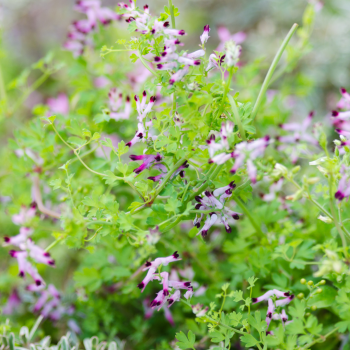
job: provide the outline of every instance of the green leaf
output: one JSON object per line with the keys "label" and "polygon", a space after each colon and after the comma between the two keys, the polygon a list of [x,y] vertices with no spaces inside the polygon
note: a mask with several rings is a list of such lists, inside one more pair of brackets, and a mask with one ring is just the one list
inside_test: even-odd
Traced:
{"label": "green leaf", "polygon": [[175,337],[180,341],[175,344],[181,349],[194,349],[195,340],[195,336],[193,332],[190,330],[189,330],[187,338],[186,336],[181,330],[181,332],[176,334]]}
{"label": "green leaf", "polygon": [[56,180],[51,180],[49,183],[49,185],[53,187],[53,191],[54,190],[61,188],[61,186],[62,180],[60,179],[54,179]]}
{"label": "green leaf", "polygon": [[245,334],[245,335],[240,337],[241,341],[246,344],[244,346],[248,348],[254,346],[259,343],[251,334]]}

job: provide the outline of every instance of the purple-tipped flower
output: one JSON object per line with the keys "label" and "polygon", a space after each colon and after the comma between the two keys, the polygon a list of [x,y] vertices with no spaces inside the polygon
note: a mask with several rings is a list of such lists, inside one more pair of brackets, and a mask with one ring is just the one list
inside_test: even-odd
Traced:
{"label": "purple-tipped flower", "polygon": [[28,237],[32,235],[33,231],[33,230],[27,227],[22,227],[20,228],[20,232],[18,235],[10,237],[6,236],[4,238],[5,245],[12,245],[19,246],[25,242],[27,241]]}
{"label": "purple-tipped flower", "polygon": [[265,301],[272,297],[271,296],[275,295],[277,299],[278,298],[283,298],[291,296],[289,292],[283,292],[276,289],[274,289],[267,292],[261,296],[257,298],[252,298],[253,305],[254,304],[263,301]]}
{"label": "purple-tipped flower", "polygon": [[51,115],[59,113],[59,114],[66,115],[69,113],[69,100],[66,94],[62,93],[61,93],[59,94],[58,94],[57,98],[48,98],[47,102],[45,103],[48,105],[49,109],[49,114]]}
{"label": "purple-tipped flower", "polygon": [[109,99],[109,103],[111,111],[110,113],[110,117],[115,120],[124,120],[129,119],[131,112],[131,107],[130,98],[131,97],[127,96],[126,97],[124,105],[124,109],[123,111],[119,111],[121,108],[123,104],[123,95],[115,88],[111,88],[108,95]]}
{"label": "purple-tipped flower", "polygon": [[18,225],[22,225],[26,224],[29,220],[35,216],[36,212],[36,204],[33,202],[30,206],[29,208],[22,206],[19,214],[16,214],[12,216],[12,220],[14,224]]}
{"label": "purple-tipped flower", "polygon": [[135,161],[142,160],[143,162],[138,168],[134,169],[135,174],[139,174],[143,171],[150,168],[154,163],[159,163],[162,159],[161,155],[159,153],[156,155],[147,155],[149,154],[143,155],[130,155],[130,159],[133,161]]}
{"label": "purple-tipped flower", "polygon": [[2,313],[5,315],[11,315],[16,312],[22,301],[21,300],[16,289],[13,289],[13,290],[8,299],[6,304],[2,307]]}
{"label": "purple-tipped flower", "polygon": [[290,133],[287,135],[280,136],[276,138],[280,143],[277,149],[280,151],[284,150],[290,154],[290,158],[293,164],[297,161],[300,155],[306,153],[305,149],[305,145],[318,146],[318,141],[307,130],[311,125],[312,120],[315,112],[310,112],[308,116],[306,117],[302,123],[294,122],[296,123],[288,123],[279,125],[282,129]]}
{"label": "purple-tipped flower", "polygon": [[338,186],[337,190],[335,194],[335,198],[341,201],[345,198],[349,197],[350,195],[350,178],[347,173],[348,173],[348,169],[344,166],[343,164],[340,170],[341,178],[338,184]]}
{"label": "purple-tipped flower", "polygon": [[208,41],[209,37],[210,28],[209,25],[205,25],[203,31],[203,33],[200,37],[200,39],[203,46],[207,41]]}
{"label": "purple-tipped flower", "polygon": [[181,296],[181,294],[180,290],[176,290],[171,296],[171,297],[167,299],[168,303],[168,308],[174,304],[174,302],[179,301]]}
{"label": "purple-tipped flower", "polygon": [[167,266],[169,263],[181,260],[183,259],[179,258],[179,255],[177,251],[175,251],[172,255],[167,257],[161,258],[156,258],[154,261],[150,262],[146,262],[145,267],[143,270],[143,271],[147,270],[152,267],[153,268],[157,269],[159,265]]}
{"label": "purple-tipped flower", "polygon": [[350,110],[350,95],[345,88],[341,88],[340,91],[342,95],[342,97],[338,103],[337,106],[337,108],[342,110],[347,109],[345,110]]}
{"label": "purple-tipped flower", "polygon": [[156,272],[156,268],[152,267],[150,267],[146,276],[142,282],[138,284],[138,288],[142,290],[140,291],[143,292],[145,288],[150,281],[154,280],[156,276],[153,274]]}

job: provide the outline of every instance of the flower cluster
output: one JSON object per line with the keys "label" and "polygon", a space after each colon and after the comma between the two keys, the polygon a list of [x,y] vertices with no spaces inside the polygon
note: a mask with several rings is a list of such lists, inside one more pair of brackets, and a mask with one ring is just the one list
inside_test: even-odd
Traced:
{"label": "flower cluster", "polygon": [[276,137],[276,140],[280,143],[277,148],[280,151],[286,151],[290,155],[290,159],[292,163],[296,163],[301,154],[307,155],[309,152],[310,146],[318,146],[318,141],[306,130],[310,127],[314,114],[313,110],[301,124],[296,122],[292,123],[280,124],[279,126],[284,130],[290,132],[290,134]]}
{"label": "flower cluster", "polygon": [[[252,303],[254,304],[258,303],[262,301],[268,301],[268,308],[266,318],[267,328],[266,330],[267,334],[273,334],[273,332],[269,332],[267,331],[269,327],[270,323],[272,319],[277,320],[281,320],[284,326],[285,325],[293,321],[288,321],[288,317],[284,309],[278,309],[290,303],[294,299],[294,295],[288,292],[284,292],[274,289],[267,292],[261,296],[257,298],[252,298]],[[280,298],[284,299],[276,300]]]}
{"label": "flower cluster", "polygon": [[167,266],[169,263],[181,260],[177,251],[173,255],[166,257],[162,258],[158,258],[151,262],[146,261],[144,271],[148,270],[146,277],[144,278],[142,282],[138,284],[138,288],[140,288],[142,293],[149,282],[155,280],[159,280],[163,287],[157,294],[156,298],[150,302],[150,307],[153,309],[158,307],[158,311],[162,308],[165,303],[168,302],[168,309],[175,302],[180,300],[181,296],[180,288],[187,290],[184,296],[187,299],[191,298],[193,294],[193,289],[190,281],[182,282],[174,280],[169,280],[169,272],[163,272],[157,273],[157,269],[161,266]]}
{"label": "flower cluster", "polygon": [[79,12],[86,14],[87,18],[73,22],[67,35],[68,39],[64,44],[64,48],[72,52],[75,58],[82,55],[84,51],[84,46],[92,44],[92,39],[88,34],[95,30],[97,28],[98,22],[105,26],[109,24],[113,21],[121,19],[119,15],[110,9],[106,7],[101,7],[101,3],[100,0],[79,0],[76,4],[75,9]]}
{"label": "flower cluster", "polygon": [[[209,191],[205,191],[203,196],[196,196],[195,198],[198,203],[195,208],[197,210],[213,210],[207,216],[202,228],[197,235],[200,234],[204,237],[208,234],[209,229],[215,224],[218,218],[225,227],[225,228],[228,233],[233,232],[227,221],[230,216],[237,221],[242,214],[233,211],[229,209],[224,206],[226,199],[232,195],[232,191],[236,186],[233,181],[228,185],[217,189],[212,192]],[[196,217],[193,223],[197,228],[200,228],[201,222],[205,214],[201,213],[199,217]]]}
{"label": "flower cluster", "polygon": [[209,163],[223,164],[232,158],[236,160],[231,170],[233,174],[246,162],[247,166],[248,175],[252,183],[256,183],[257,177],[257,169],[253,162],[253,160],[263,156],[266,148],[272,141],[269,136],[249,142],[244,141],[236,145],[234,150],[230,153],[224,152],[214,155],[215,152],[224,149],[229,150],[228,137],[233,132],[233,123],[229,122],[225,125],[223,122],[220,132],[221,140],[220,138],[220,143],[216,142],[216,138],[213,133],[206,142],[207,142],[210,155]]}
{"label": "flower cluster", "polygon": [[123,94],[118,92],[116,88],[111,88],[108,94],[109,102],[109,104],[111,111],[109,115],[112,119],[117,120],[122,120],[129,119],[129,117],[131,113],[131,108],[130,97],[126,96],[125,102],[124,104],[124,108],[123,112],[119,111],[122,106],[123,102]]}
{"label": "flower cluster", "polygon": [[54,260],[49,256],[51,255],[35,244],[29,236],[33,233],[33,230],[25,226],[31,218],[35,216],[36,210],[36,205],[32,204],[29,208],[22,208],[19,214],[14,215],[12,219],[15,224],[21,225],[20,232],[18,235],[11,237],[4,236],[5,245],[13,245],[18,247],[22,250],[11,250],[10,255],[17,259],[19,268],[19,276],[24,278],[27,272],[32,277],[35,283],[34,288],[45,284],[42,278],[35,267],[31,263],[28,259],[30,258],[38,263],[42,263],[53,267],[55,264]]}
{"label": "flower cluster", "polygon": [[142,99],[140,103],[140,99],[136,94],[134,97],[136,104],[138,115],[137,120],[138,118],[138,128],[133,139],[126,144],[126,146],[130,147],[137,143],[141,141],[144,142],[150,137],[152,139],[154,138],[148,131],[152,124],[152,120],[145,121],[147,116],[151,111],[154,104],[156,100],[155,96],[151,96],[149,101],[146,105],[147,97],[147,92],[143,90]]}
{"label": "flower cluster", "polygon": [[339,102],[337,106],[339,110],[346,110],[344,111],[338,111],[336,110],[332,111],[332,116],[331,120],[333,125],[334,126],[337,133],[344,136],[348,139],[350,138],[350,95],[346,90],[345,88],[341,88],[342,99]]}

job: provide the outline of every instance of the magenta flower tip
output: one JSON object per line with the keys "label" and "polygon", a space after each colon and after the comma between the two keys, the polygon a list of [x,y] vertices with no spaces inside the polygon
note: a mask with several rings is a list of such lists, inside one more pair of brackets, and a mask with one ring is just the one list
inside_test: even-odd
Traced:
{"label": "magenta flower tip", "polygon": [[259,302],[258,301],[258,298],[252,298],[252,302],[255,303]]}
{"label": "magenta flower tip", "polygon": [[150,101],[150,102],[154,103],[156,101],[156,97],[155,96],[151,96]]}
{"label": "magenta flower tip", "polygon": [[180,35],[182,36],[186,34],[184,30],[180,30],[179,32],[179,36]]}
{"label": "magenta flower tip", "polygon": [[209,32],[210,30],[210,29],[209,25],[205,25],[204,27],[204,31]]}
{"label": "magenta flower tip", "polygon": [[166,22],[165,21],[163,25],[165,28],[169,26],[171,24],[167,21]]}
{"label": "magenta flower tip", "polygon": [[131,142],[129,142],[125,145],[128,147],[132,147],[130,146],[132,145]]}
{"label": "magenta flower tip", "polygon": [[38,287],[39,286],[43,283],[39,280],[36,280],[35,283]]}
{"label": "magenta flower tip", "polygon": [[332,112],[332,116],[335,117],[337,117],[339,114],[339,112],[334,110]]}
{"label": "magenta flower tip", "polygon": [[173,253],[173,257],[176,259],[180,258],[179,257],[178,251],[176,251]]}
{"label": "magenta flower tip", "polygon": [[143,289],[145,285],[144,284],[143,282],[140,283],[136,286],[140,289]]}
{"label": "magenta flower tip", "polygon": [[22,278],[24,277],[24,272],[22,271],[19,272],[19,277],[23,277]]}
{"label": "magenta flower tip", "polygon": [[144,10],[146,10],[150,7],[147,5],[148,4],[144,5]]}
{"label": "magenta flower tip", "polygon": [[348,91],[346,89],[342,87],[343,88],[340,88],[341,93],[344,94]]}
{"label": "magenta flower tip", "polygon": [[154,59],[155,62],[160,62],[161,61],[161,57],[156,56]]}
{"label": "magenta flower tip", "polygon": [[147,261],[146,261],[145,265],[146,267],[150,267],[152,265],[151,262]]}
{"label": "magenta flower tip", "polygon": [[169,291],[166,289],[163,290],[163,295],[166,296],[170,295],[169,294]]}
{"label": "magenta flower tip", "polygon": [[198,65],[197,66],[201,64],[201,61],[200,60],[196,60],[195,62],[194,60],[194,65]]}
{"label": "magenta flower tip", "polygon": [[10,242],[10,238],[6,236],[5,235],[4,240],[6,243]]}
{"label": "magenta flower tip", "polygon": [[137,103],[139,99],[137,95],[135,95],[134,98],[134,99]]}

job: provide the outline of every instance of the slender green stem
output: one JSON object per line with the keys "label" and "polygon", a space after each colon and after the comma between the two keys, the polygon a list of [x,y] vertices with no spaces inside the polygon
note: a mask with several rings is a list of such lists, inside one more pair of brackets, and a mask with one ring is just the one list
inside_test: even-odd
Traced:
{"label": "slender green stem", "polygon": [[168,181],[172,175],[190,156],[186,156],[188,157],[181,158],[169,171],[162,182],[158,189],[157,189],[155,194],[153,198],[152,197],[153,202],[166,185]]}
{"label": "slender green stem", "polygon": [[171,24],[173,29],[177,28],[176,27],[175,21],[175,17],[173,7],[172,0],[168,0],[170,14],[171,16]]}
{"label": "slender green stem", "polygon": [[144,59],[139,49],[138,53],[139,53],[138,57],[139,57],[142,63],[145,67],[147,69],[154,75],[157,77],[159,76],[158,73],[151,68]]}
{"label": "slender green stem", "polygon": [[58,238],[45,249],[45,252],[47,252],[51,250],[53,248],[60,242],[62,241],[64,237],[60,237]]}
{"label": "slender green stem", "polygon": [[234,196],[234,199],[239,206],[243,211],[244,213],[248,218],[253,226],[260,235],[264,236],[264,234],[261,229],[252,216],[249,211],[246,207],[243,202],[238,196]]}
{"label": "slender green stem", "polygon": [[339,225],[338,219],[336,213],[334,202],[333,185],[333,175],[331,172],[329,180],[329,187],[330,205],[331,211],[333,218],[333,220],[339,235],[340,235],[342,242],[344,253],[345,258],[348,259],[348,256],[347,245],[345,237]]}
{"label": "slender green stem", "polygon": [[313,345],[320,342],[321,341],[325,341],[327,337],[331,335],[331,334],[335,332],[340,328],[336,327],[338,328],[335,328],[331,331],[325,335],[323,336],[321,336],[317,339],[313,341],[301,348],[301,350],[306,350],[308,349]]}
{"label": "slender green stem", "polygon": [[230,87],[230,86],[234,72],[234,70],[232,66],[230,69],[229,67],[229,75],[228,79],[227,79],[221,104],[217,114],[216,115],[214,120],[222,114],[224,110],[224,107],[227,95],[229,91]]}
{"label": "slender green stem", "polygon": [[238,109],[235,102],[233,97],[230,95],[228,95],[228,98],[230,102],[232,110],[232,112],[235,118],[235,121],[238,126],[240,133],[241,137],[245,142],[246,140],[246,136],[245,131],[242,124]]}
{"label": "slender green stem", "polygon": [[256,116],[261,103],[268,87],[273,74],[281,57],[291,38],[295,32],[299,25],[295,23],[292,27],[287,35],[283,41],[278,51],[275,56],[271,65],[268,71],[261,88],[257,99],[252,112],[251,115],[251,119],[254,120]]}
{"label": "slender green stem", "polygon": [[47,80],[50,75],[50,72],[46,72],[34,82],[22,95],[17,101],[13,107],[10,113],[13,114],[17,111],[17,109],[21,107],[31,93],[34,91]]}
{"label": "slender green stem", "polygon": [[[100,173],[95,171],[88,167],[86,163],[82,160],[78,153],[74,150],[74,153],[77,157],[81,163],[86,169],[95,174],[100,176],[105,177],[106,175],[107,174]],[[117,178],[121,180],[123,179],[121,178]]]}
{"label": "slender green stem", "polygon": [[103,220],[99,221],[97,220],[95,221],[90,221],[86,223],[86,226],[88,226],[92,224],[103,225],[114,225],[114,223],[113,222],[101,221]]}
{"label": "slender green stem", "polygon": [[7,96],[6,89],[4,81],[4,77],[3,76],[1,64],[0,65],[0,100],[5,102],[6,104],[7,100]]}
{"label": "slender green stem", "polygon": [[[178,224],[182,219],[182,215],[181,215],[179,216],[178,216],[176,220],[168,226],[167,226],[162,230],[160,231],[163,233],[164,233],[170,230]],[[171,220],[173,218],[172,216]]]}
{"label": "slender green stem", "polygon": [[35,333],[41,322],[44,318],[41,314],[36,321],[34,325],[29,334],[28,338],[28,342],[30,342],[32,339]]}

